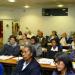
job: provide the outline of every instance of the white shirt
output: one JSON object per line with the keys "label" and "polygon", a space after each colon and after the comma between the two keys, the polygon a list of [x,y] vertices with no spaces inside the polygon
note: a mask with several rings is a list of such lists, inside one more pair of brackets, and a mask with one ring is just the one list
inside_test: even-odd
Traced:
{"label": "white shirt", "polygon": [[75,44],[72,40],[71,46],[72,44],[72,49],[75,49]]}
{"label": "white shirt", "polygon": [[52,46],[51,51],[58,51],[58,47],[54,48]]}
{"label": "white shirt", "polygon": [[23,64],[22,71],[26,68],[29,63],[24,62]]}

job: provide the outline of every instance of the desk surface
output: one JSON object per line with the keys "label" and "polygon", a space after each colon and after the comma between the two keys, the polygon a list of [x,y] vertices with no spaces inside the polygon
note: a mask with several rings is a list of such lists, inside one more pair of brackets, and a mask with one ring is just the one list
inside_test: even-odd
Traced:
{"label": "desk surface", "polygon": [[[18,61],[16,59],[12,59],[15,57],[9,59],[3,60],[0,59],[0,63],[1,63],[7,64],[16,65]],[[47,64],[41,64],[39,65],[43,68],[50,69],[55,69],[56,68],[55,65]]]}

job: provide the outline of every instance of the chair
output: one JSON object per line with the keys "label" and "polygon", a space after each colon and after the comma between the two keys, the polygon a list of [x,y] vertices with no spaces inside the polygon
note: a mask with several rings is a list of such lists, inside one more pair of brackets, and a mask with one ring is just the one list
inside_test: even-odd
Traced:
{"label": "chair", "polygon": [[4,68],[2,64],[0,64],[0,75],[3,75],[4,73]]}

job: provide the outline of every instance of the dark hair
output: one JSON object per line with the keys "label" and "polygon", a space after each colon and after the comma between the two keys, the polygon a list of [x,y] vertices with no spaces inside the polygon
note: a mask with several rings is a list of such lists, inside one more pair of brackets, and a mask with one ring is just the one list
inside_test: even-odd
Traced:
{"label": "dark hair", "polygon": [[54,32],[57,37],[57,32],[55,31],[51,31]]}
{"label": "dark hair", "polygon": [[38,43],[39,39],[35,36],[33,36],[30,38],[35,40],[35,43]]}
{"label": "dark hair", "polygon": [[20,30],[18,34],[21,35],[22,35],[22,32]]}
{"label": "dark hair", "polygon": [[56,54],[55,57],[55,62],[62,61],[63,61],[63,64],[64,62],[66,69],[67,67],[67,71],[69,71],[73,70],[72,60],[69,58],[69,55],[63,52],[60,52]]}
{"label": "dark hair", "polygon": [[60,45],[59,41],[58,40],[54,38],[55,39],[51,39],[51,44],[53,40],[54,41],[56,42],[56,45]]}
{"label": "dark hair", "polygon": [[17,40],[15,35],[14,35],[10,35],[8,40],[9,42],[11,38],[14,38],[17,43]]}
{"label": "dark hair", "polygon": [[30,49],[28,50],[32,53],[32,57],[35,57],[36,56],[36,52],[35,48],[31,45],[25,45],[24,48],[26,48],[26,47]]}

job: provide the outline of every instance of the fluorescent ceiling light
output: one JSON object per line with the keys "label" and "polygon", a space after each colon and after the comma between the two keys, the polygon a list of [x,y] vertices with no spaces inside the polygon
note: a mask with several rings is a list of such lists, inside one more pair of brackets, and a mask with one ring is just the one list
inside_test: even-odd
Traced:
{"label": "fluorescent ceiling light", "polygon": [[7,0],[10,2],[15,2],[15,0]]}
{"label": "fluorescent ceiling light", "polygon": [[65,5],[60,4],[56,6],[60,7],[63,7]]}
{"label": "fluorescent ceiling light", "polygon": [[31,7],[28,5],[23,6],[26,8],[27,8]]}

